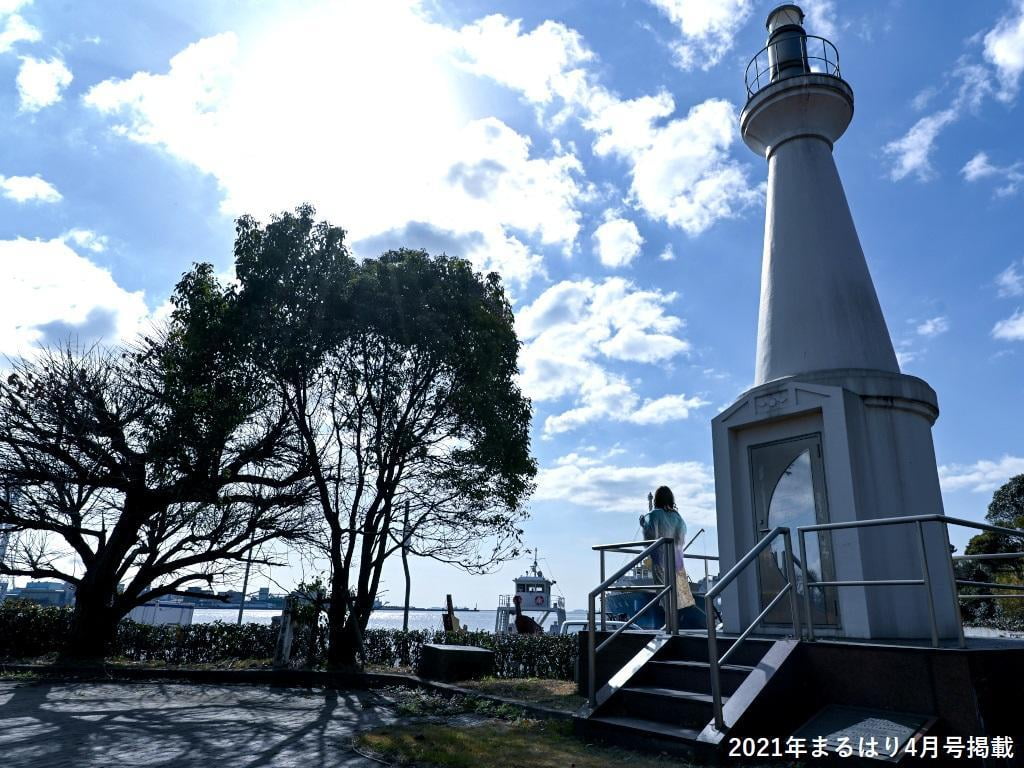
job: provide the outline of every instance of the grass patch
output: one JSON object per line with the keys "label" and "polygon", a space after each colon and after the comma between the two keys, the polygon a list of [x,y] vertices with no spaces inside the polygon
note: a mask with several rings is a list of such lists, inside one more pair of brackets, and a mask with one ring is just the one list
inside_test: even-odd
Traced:
{"label": "grass patch", "polygon": [[485,694],[492,695],[570,712],[578,710],[585,702],[585,698],[577,694],[576,683],[568,681],[534,678],[520,678],[506,679],[489,677],[481,680],[457,682],[457,686]]}
{"label": "grass patch", "polygon": [[391,665],[370,663],[366,663],[363,667],[364,672],[377,673],[415,675],[416,671],[413,667],[400,665]]}
{"label": "grass patch", "polygon": [[446,768],[506,768],[510,766],[529,766],[535,768],[620,768],[625,765],[634,768],[660,768],[671,765],[685,768],[688,764],[676,758],[646,756],[626,750],[585,744],[572,735],[571,723],[546,721],[523,721],[509,722],[490,721],[471,727],[457,727],[436,723],[379,728],[359,735],[356,746],[377,754],[400,765],[435,766]]}
{"label": "grass patch", "polygon": [[473,696],[454,695],[447,696],[420,689],[410,689],[402,687],[388,687],[380,690],[391,702],[397,713],[405,716],[418,717],[455,716],[465,714],[474,714],[507,720],[515,720],[522,718],[522,712],[518,707]]}

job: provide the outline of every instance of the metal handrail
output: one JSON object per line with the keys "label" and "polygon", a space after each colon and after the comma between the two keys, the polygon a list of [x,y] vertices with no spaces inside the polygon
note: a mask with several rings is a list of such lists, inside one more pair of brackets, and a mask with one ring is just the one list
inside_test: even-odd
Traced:
{"label": "metal handrail", "polygon": [[719,556],[695,555],[688,555],[686,552],[692,544],[696,541],[698,537],[705,533],[705,529],[701,528],[689,541],[682,550],[684,559],[688,558],[704,560],[704,580],[706,584],[709,579],[709,573],[708,562],[711,560],[720,560]]}
{"label": "metal handrail", "polygon": [[644,546],[648,545],[657,540],[643,540],[638,541],[600,545],[591,546],[593,551],[600,551],[621,550],[625,552],[631,551],[624,548],[631,547]]}
{"label": "metal handrail", "polygon": [[[932,646],[937,648],[939,644],[937,622],[928,566],[923,527],[926,522],[942,523],[945,536],[946,551],[950,553],[946,560],[950,581],[954,589],[954,603],[957,621],[959,647],[966,647],[963,625],[963,619],[959,603],[960,599],[976,599],[984,597],[996,599],[1024,597],[1024,595],[959,595],[958,585],[996,587],[994,584],[957,579],[953,564],[955,560],[1007,559],[1007,553],[953,557],[948,525],[956,525],[1024,539],[1024,531],[986,524],[934,513],[930,514],[819,524],[799,527],[797,531],[801,561],[806,562],[805,533],[892,525],[915,524],[917,529],[922,574],[920,579],[849,580],[843,581],[808,581],[805,574],[803,597],[809,641],[815,640],[810,600],[811,587],[876,586],[924,586],[927,594]],[[1020,558],[1024,558],[1024,553],[1010,553]],[[998,585],[998,588],[1015,588],[1009,585]]]}
{"label": "metal handrail", "polygon": [[[828,39],[812,35],[804,35],[799,38],[801,42],[801,57],[798,62],[804,63],[802,69],[794,74],[823,74],[841,78],[838,50]],[[744,80],[748,98],[770,84],[780,79],[780,73],[789,67],[779,67],[778,63],[772,64],[772,58],[778,59],[778,50],[791,44],[793,38],[786,38],[768,44],[753,57],[745,69]],[[793,59],[786,59],[784,63],[792,65]]]}
{"label": "metal handrail", "polygon": [[[711,688],[715,727],[721,732],[725,730],[721,692],[720,667],[779,602],[784,595],[789,595],[791,618],[795,637],[800,638],[800,623],[796,600],[795,577],[790,530],[786,527],[779,526],[774,528],[738,561],[725,575],[721,576],[713,587],[707,591],[704,597],[708,631],[708,652]],[[718,659],[717,628],[714,616],[714,599],[774,541],[780,535],[784,537],[787,583],[773,599],[736,639],[723,657]]]}
{"label": "metal handrail", "polygon": [[[672,635],[678,634],[677,594],[675,588],[675,540],[666,536],[652,541],[634,542],[617,545],[601,545],[593,548],[601,553],[601,583],[588,594],[588,699],[590,707],[596,707],[596,656],[640,616],[664,597],[668,597],[668,606],[665,629]],[[656,551],[659,546],[665,549],[664,571],[665,584],[648,585],[662,588],[643,608],[628,619],[598,646],[596,642],[596,599],[600,595],[602,603],[601,620],[601,630],[605,631],[604,593],[633,568]],[[644,544],[648,545],[611,576],[606,578],[604,555],[606,551],[638,546]]]}
{"label": "metal handrail", "polygon": [[705,529],[701,528],[685,545],[682,550],[685,553],[700,536],[705,533]]}

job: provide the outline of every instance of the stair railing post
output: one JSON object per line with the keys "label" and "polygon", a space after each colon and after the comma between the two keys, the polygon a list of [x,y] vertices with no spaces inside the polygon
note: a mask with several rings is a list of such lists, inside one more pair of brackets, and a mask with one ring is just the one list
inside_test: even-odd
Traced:
{"label": "stair railing post", "polygon": [[666,539],[665,546],[667,550],[664,560],[667,566],[665,570],[666,580],[665,587],[669,588],[668,593],[668,600],[669,614],[667,618],[667,628],[670,635],[678,635],[678,596],[675,584],[677,578],[674,539]]}
{"label": "stair railing post", "polygon": [[795,572],[792,548],[791,533],[788,528],[783,531],[784,538],[785,554],[791,615],[795,639],[801,639],[802,635],[797,601]]}
{"label": "stair railing post", "polygon": [[705,595],[705,608],[707,621],[708,639],[708,653],[710,680],[715,726],[720,733],[726,731],[722,709],[720,682],[719,658],[717,642],[716,627],[713,610],[713,598]]}
{"label": "stair railing post", "polygon": [[953,592],[954,605],[958,631],[958,644],[960,648],[965,648],[966,644],[963,626],[963,621],[961,608],[959,598],[959,587],[953,561],[953,551],[949,534],[949,528],[947,522],[941,522],[944,533],[947,555],[946,559],[948,567],[951,587]]}
{"label": "stair railing post", "polygon": [[589,614],[588,631],[588,700],[590,708],[595,708],[597,704],[596,697],[596,636],[595,613],[595,597],[592,592],[588,597],[588,610]]}
{"label": "stair railing post", "polygon": [[806,532],[798,528],[797,532],[801,566],[804,587],[803,594],[803,598],[807,628],[807,638],[810,642],[815,640],[813,619],[812,615],[810,594],[808,562],[806,552],[806,542],[805,540]]}
{"label": "stair railing post", "polygon": [[939,642],[936,615],[927,558],[926,547],[924,537],[922,520],[917,520],[916,525],[918,534],[922,573],[922,578],[927,595],[927,603],[929,612],[931,631],[932,646],[938,648]]}
{"label": "stair railing post", "polygon": [[[603,590],[600,595],[601,615],[600,622],[602,631],[606,631],[606,598],[605,593]],[[600,583],[603,584],[606,578],[606,571],[605,552],[603,549],[599,551],[600,559]]]}

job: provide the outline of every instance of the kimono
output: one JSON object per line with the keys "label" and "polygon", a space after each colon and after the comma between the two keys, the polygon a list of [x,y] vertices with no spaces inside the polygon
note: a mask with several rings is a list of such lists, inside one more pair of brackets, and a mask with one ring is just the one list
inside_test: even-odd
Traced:
{"label": "kimono", "polygon": [[[675,581],[677,600],[677,609],[682,610],[696,604],[692,594],[684,566],[683,552],[686,542],[686,525],[677,511],[670,509],[654,508],[642,520],[643,536],[648,540],[666,537],[674,539],[675,557]],[[664,550],[660,547],[652,556],[652,561],[654,576],[662,584],[668,583],[665,578]]]}

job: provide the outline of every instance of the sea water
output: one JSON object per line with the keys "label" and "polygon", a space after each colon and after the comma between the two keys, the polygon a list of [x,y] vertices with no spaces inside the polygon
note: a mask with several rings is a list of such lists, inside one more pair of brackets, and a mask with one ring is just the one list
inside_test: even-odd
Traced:
{"label": "sea water", "polygon": [[[456,619],[470,630],[480,630],[493,631],[495,627],[496,610],[480,610],[478,611],[456,611]],[[228,623],[237,623],[238,610],[237,608],[196,608],[193,614],[193,624],[199,624],[220,621]],[[409,610],[409,630],[442,630],[442,611]],[[403,622],[403,611],[378,611],[371,614],[368,624],[368,628],[380,628],[401,629]],[[272,617],[280,615],[281,610],[262,610],[250,609],[243,612],[243,623],[270,624]],[[579,620],[586,617],[586,611],[573,611],[567,613],[567,618]],[[545,621],[545,629],[556,620],[553,612]],[[536,619],[540,620],[540,614],[531,614]]]}

